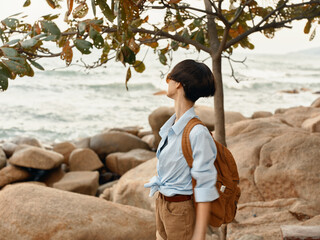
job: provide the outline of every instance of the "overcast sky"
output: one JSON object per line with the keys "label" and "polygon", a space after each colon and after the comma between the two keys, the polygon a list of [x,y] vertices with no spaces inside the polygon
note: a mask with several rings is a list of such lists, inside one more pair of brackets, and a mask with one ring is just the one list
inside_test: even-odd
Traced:
{"label": "overcast sky", "polygon": [[[259,53],[284,53],[297,51],[311,48],[320,47],[320,28],[317,29],[318,33],[313,41],[309,42],[309,34],[304,34],[303,31],[306,21],[295,22],[292,29],[282,29],[278,31],[273,39],[267,39],[264,35],[260,33],[256,33],[248,38],[250,38],[255,46],[254,52]],[[28,19],[33,20],[39,19],[42,16],[51,13],[55,13],[62,12],[61,19],[63,19],[64,13],[65,11],[60,9],[56,10],[51,9],[48,5],[45,0],[31,0],[31,4],[29,7],[25,8],[22,7],[25,0],[0,0],[1,5],[0,12],[0,18],[1,20],[11,15],[20,12],[24,13],[19,16],[28,15]],[[60,2],[65,6],[67,1]],[[198,1],[192,0],[195,2],[200,2]],[[92,1],[88,1],[89,4]],[[91,12],[91,8],[89,11]]]}

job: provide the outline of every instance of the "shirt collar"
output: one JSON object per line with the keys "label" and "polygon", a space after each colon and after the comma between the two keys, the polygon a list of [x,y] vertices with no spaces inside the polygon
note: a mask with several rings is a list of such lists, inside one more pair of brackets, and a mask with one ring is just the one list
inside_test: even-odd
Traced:
{"label": "shirt collar", "polygon": [[190,109],[185,112],[175,124],[174,123],[174,122],[176,118],[176,114],[172,115],[162,127],[160,130],[159,134],[161,137],[162,138],[166,135],[167,135],[170,128],[172,127],[172,128],[176,135],[179,135],[180,133],[185,127],[190,120],[195,117],[199,118],[198,117],[195,113],[194,107],[191,107]]}

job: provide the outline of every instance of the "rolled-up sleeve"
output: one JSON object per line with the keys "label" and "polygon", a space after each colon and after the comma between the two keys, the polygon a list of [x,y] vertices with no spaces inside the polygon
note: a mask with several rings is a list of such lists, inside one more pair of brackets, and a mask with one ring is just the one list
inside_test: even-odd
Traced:
{"label": "rolled-up sleeve", "polygon": [[191,176],[195,179],[197,183],[194,190],[195,202],[209,202],[214,200],[218,198],[219,194],[216,188],[217,171],[214,165],[214,162],[216,158],[217,151],[216,146],[208,130],[204,126],[200,125],[196,125],[190,133],[190,139],[193,155],[193,165],[191,171]]}

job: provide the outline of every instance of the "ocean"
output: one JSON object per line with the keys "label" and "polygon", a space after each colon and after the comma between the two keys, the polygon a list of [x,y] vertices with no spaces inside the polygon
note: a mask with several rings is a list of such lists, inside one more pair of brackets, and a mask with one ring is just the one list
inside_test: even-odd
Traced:
{"label": "ocean", "polygon": [[[145,58],[146,71],[141,74],[132,70],[132,77],[128,83],[128,92],[125,86],[126,68],[119,62],[110,61],[103,67],[88,70],[81,66],[82,62],[74,60],[71,66],[67,67],[61,59],[43,59],[39,61],[46,70],[44,71],[36,70],[34,78],[26,77],[10,80],[8,90],[0,93],[0,104],[1,108],[0,121],[0,140],[5,140],[20,136],[27,136],[34,137],[43,142],[48,143],[67,141],[94,135],[107,128],[133,126],[139,126],[149,131],[148,116],[152,111],[161,106],[173,106],[173,101],[164,95],[153,95],[155,93],[166,89],[165,77],[169,70],[168,66],[163,66],[159,61],[157,56],[150,51],[144,50],[138,60]],[[232,63],[235,76],[239,79],[239,84],[232,78],[228,59],[223,60],[222,68],[224,84],[225,104],[225,111],[234,111],[241,112],[244,116],[249,117],[256,111],[269,111],[273,113],[276,109],[297,106],[309,106],[320,94],[316,94],[320,89],[320,53],[319,48],[307,51],[280,55],[257,54],[253,52],[245,53],[234,53],[233,58],[238,61],[246,59],[244,63]],[[189,58],[203,60],[208,56],[204,54],[199,54],[195,51],[180,51],[173,54],[172,67],[181,60]],[[81,56],[75,52],[75,59],[81,59],[88,63],[95,61],[100,56],[95,52],[88,56]],[[196,103],[213,107],[213,98],[201,99]],[[284,92],[290,90],[298,90],[295,94]],[[210,59],[204,62],[210,67]]]}

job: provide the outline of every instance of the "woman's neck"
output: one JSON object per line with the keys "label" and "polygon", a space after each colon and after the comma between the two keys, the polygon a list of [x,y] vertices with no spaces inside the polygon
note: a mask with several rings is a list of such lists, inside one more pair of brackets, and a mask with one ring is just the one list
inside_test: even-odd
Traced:
{"label": "woman's neck", "polygon": [[188,100],[183,96],[176,98],[175,101],[175,110],[176,118],[175,122],[176,122],[180,119],[182,115],[192,107],[194,106],[194,102]]}

